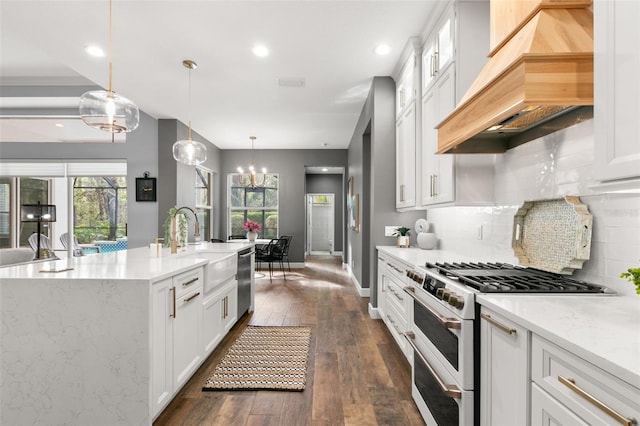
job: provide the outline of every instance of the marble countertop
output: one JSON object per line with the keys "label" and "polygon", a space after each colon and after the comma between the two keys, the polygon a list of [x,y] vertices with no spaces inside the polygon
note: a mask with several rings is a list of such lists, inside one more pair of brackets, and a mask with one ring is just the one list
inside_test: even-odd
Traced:
{"label": "marble countertop", "polygon": [[439,262],[482,261],[482,259],[467,257],[454,252],[439,250],[425,250],[418,248],[411,247],[407,248],[402,248],[394,246],[377,246],[378,251],[390,255],[399,260],[414,266],[419,266],[424,267],[426,262]]}
{"label": "marble countertop", "polygon": [[[171,254],[169,248],[161,248],[159,258],[147,247],[104,253],[88,255],[71,259],[63,259],[52,261],[37,262],[0,268],[0,280],[8,282],[15,279],[59,279],[63,280],[76,279],[137,279],[157,281],[207,263],[214,258],[222,259],[230,255],[234,255],[245,248],[253,247],[252,243],[243,242],[225,243],[204,243],[190,244],[184,249],[175,254]],[[66,268],[73,268],[67,271],[55,272],[40,272],[44,270],[62,270]]]}
{"label": "marble countertop", "polygon": [[476,300],[481,304],[518,323],[539,335],[636,387],[640,389],[640,297],[602,296],[546,295],[542,296],[528,295],[493,295],[485,294],[477,296]]}

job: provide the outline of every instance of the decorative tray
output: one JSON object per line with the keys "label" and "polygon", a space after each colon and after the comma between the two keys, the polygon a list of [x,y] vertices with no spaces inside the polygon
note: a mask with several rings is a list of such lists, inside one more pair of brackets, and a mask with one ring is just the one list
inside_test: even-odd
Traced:
{"label": "decorative tray", "polygon": [[582,268],[584,261],[590,258],[591,239],[593,218],[589,212],[587,205],[583,204],[577,196],[567,196],[563,199],[557,199],[533,201],[526,201],[517,212],[514,218],[512,241],[512,247],[521,265],[559,274],[572,274],[574,270]]}

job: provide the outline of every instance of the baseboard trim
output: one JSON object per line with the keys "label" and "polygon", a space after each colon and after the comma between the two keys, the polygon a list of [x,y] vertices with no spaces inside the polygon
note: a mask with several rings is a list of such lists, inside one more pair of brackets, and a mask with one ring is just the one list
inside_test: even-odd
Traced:
{"label": "baseboard trim", "polygon": [[369,303],[368,306],[368,310],[369,316],[373,319],[382,319],[382,317],[377,307],[373,307],[371,303]]}
{"label": "baseboard trim", "polygon": [[349,265],[343,263],[343,268],[347,268],[346,269],[351,280],[355,287],[360,297],[370,297],[370,288],[366,288],[362,287],[357,279],[353,273]]}

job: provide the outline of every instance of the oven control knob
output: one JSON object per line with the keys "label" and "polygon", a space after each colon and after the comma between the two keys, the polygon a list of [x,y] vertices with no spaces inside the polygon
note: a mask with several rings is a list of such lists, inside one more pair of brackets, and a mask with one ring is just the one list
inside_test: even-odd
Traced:
{"label": "oven control knob", "polygon": [[437,288],[436,292],[435,294],[437,298],[442,299],[443,299],[444,295],[444,292],[447,291],[445,288]]}
{"label": "oven control knob", "polygon": [[446,302],[447,301],[448,301],[452,293],[451,291],[444,289],[446,290],[443,290],[441,299]]}
{"label": "oven control knob", "polygon": [[455,295],[457,296],[451,297],[450,296],[449,303],[449,304],[456,308],[461,309],[463,308],[464,304],[464,298],[461,296]]}

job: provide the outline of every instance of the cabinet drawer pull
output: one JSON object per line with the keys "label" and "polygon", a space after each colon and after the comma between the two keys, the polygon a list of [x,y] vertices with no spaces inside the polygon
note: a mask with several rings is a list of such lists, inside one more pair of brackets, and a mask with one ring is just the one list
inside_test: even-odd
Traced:
{"label": "cabinet drawer pull", "polygon": [[432,367],[424,356],[417,347],[415,343],[415,334],[409,331],[403,334],[408,342],[412,347],[414,351],[422,361],[429,371],[432,376],[436,381],[444,394],[449,397],[456,399],[462,399],[462,392],[454,385],[446,384]]}
{"label": "cabinet drawer pull", "polygon": [[629,426],[636,424],[636,419],[634,418],[625,417],[590,394],[575,384],[575,379],[571,378],[566,378],[559,375],[558,377],[558,381],[603,411],[622,425]]}
{"label": "cabinet drawer pull", "polygon": [[173,318],[176,318],[176,289],[177,288],[173,287],[169,290],[171,290],[173,294],[173,299],[172,308],[173,306],[172,312],[169,316]]}
{"label": "cabinet drawer pull", "polygon": [[198,281],[200,279],[197,277],[181,284],[183,285],[181,286],[186,287],[193,283]]}
{"label": "cabinet drawer pull", "polygon": [[442,316],[416,297],[414,289],[409,286],[405,286],[404,290],[414,301],[420,305],[432,315],[440,324],[446,328],[451,329],[461,329],[462,325],[461,321],[450,318],[444,317]]}
{"label": "cabinet drawer pull", "polygon": [[481,313],[481,317],[501,330],[510,335],[513,334],[517,334],[517,330],[504,325],[494,319],[489,315],[487,314]]}
{"label": "cabinet drawer pull", "polygon": [[200,292],[198,292],[196,293],[190,297],[184,300],[184,302],[185,304],[196,298],[196,297],[200,295]]}

